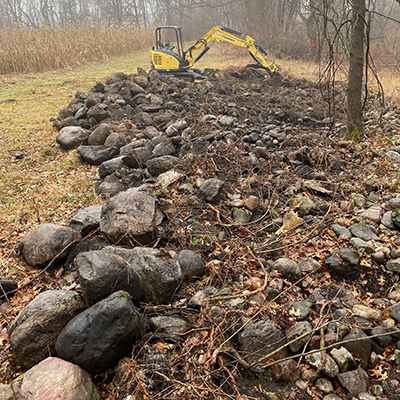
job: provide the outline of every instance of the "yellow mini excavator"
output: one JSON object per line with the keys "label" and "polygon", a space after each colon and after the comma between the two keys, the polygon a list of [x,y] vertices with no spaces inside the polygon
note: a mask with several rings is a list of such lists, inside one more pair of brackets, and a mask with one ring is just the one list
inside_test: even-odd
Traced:
{"label": "yellow mini excavator", "polygon": [[[204,78],[199,69],[193,68],[194,64],[202,58],[209,50],[211,45],[215,42],[227,42],[248,49],[250,54],[256,63],[247,66],[264,69],[271,76],[278,73],[278,68],[268,54],[260,44],[250,37],[234,30],[218,26],[213,28],[186,51],[183,50],[183,45],[181,27],[175,26],[160,26],[155,31],[156,45],[150,52],[151,64],[151,68],[161,73],[172,74],[178,77],[191,79]],[[163,43],[164,35],[168,37],[167,41]],[[200,50],[201,52],[196,55]]]}

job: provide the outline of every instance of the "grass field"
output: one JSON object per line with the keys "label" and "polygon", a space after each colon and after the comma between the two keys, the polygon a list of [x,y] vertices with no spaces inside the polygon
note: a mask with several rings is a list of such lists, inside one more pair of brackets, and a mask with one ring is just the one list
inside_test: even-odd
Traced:
{"label": "grass field", "polygon": [[[98,168],[81,164],[76,151],[68,153],[62,151],[55,142],[57,132],[53,131],[50,119],[56,117],[59,110],[66,107],[78,89],[86,93],[98,82],[104,82],[113,72],[135,73],[137,66],[149,70],[149,55],[148,49],[137,51],[125,56],[113,57],[101,62],[94,63],[83,66],[42,73],[0,75],[0,169],[1,173],[0,190],[0,255],[2,260],[1,277],[13,276],[14,272],[13,250],[20,237],[39,223],[51,222],[66,224],[79,208],[103,202],[94,193],[93,185],[98,176]],[[214,48],[196,66],[202,69],[209,67],[223,69],[232,66],[243,66],[252,61],[245,51],[228,50],[224,46]],[[318,65],[287,60],[278,60],[283,75],[314,80],[318,78]],[[400,85],[397,73],[384,75],[383,83],[391,94],[398,95]],[[22,151],[26,157],[20,160],[15,157],[15,151]]]}

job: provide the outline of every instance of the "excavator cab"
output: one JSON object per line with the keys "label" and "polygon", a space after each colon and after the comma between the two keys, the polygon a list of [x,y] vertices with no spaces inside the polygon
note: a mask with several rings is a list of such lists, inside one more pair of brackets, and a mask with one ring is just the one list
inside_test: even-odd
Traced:
{"label": "excavator cab", "polygon": [[185,58],[182,38],[181,27],[175,26],[160,26],[155,31],[155,36],[156,44],[150,52],[151,62],[151,68],[161,72],[172,72],[177,73],[182,72],[186,72],[189,66],[189,62]]}

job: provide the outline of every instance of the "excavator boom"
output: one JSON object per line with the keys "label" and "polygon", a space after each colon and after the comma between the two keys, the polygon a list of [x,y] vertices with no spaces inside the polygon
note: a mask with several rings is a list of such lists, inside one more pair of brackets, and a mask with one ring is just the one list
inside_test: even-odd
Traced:
{"label": "excavator boom", "polygon": [[[183,51],[181,28],[176,26],[163,26],[157,28],[155,32],[156,36],[156,45],[150,52],[152,68],[160,72],[169,73],[183,77],[188,75],[193,77],[202,77],[193,68],[195,64],[210,50],[210,45],[214,42],[227,42],[242,47],[247,48],[250,54],[256,63],[249,66],[264,69],[271,75],[278,73],[278,68],[265,50],[260,44],[250,37],[234,30],[218,26],[213,28],[186,51]],[[163,44],[162,32],[176,33],[174,40],[176,45],[170,44],[169,41]]]}
{"label": "excavator boom", "polygon": [[[278,72],[278,69],[273,60],[269,56],[265,49],[257,42],[252,38],[237,31],[227,28],[217,26],[212,29],[185,52],[185,57],[189,64],[189,69],[206,54],[210,48],[210,45],[214,42],[227,42],[248,49],[250,54],[256,62],[256,67],[263,68],[272,74]],[[200,54],[199,54],[194,58],[195,53],[201,49],[203,49]],[[264,58],[264,56],[268,58],[269,62]]]}

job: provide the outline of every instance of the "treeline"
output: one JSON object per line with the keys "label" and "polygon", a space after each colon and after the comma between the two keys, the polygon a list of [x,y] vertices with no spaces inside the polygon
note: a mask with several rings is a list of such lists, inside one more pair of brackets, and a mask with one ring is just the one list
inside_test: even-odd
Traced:
{"label": "treeline", "polygon": [[[349,56],[348,44],[351,13],[351,0],[3,0],[0,4],[0,46],[7,42],[9,33],[18,30],[23,34],[31,30],[63,30],[68,32],[71,26],[87,26],[91,32],[97,27],[101,30],[108,29],[110,33],[122,30],[151,30],[158,25],[178,25],[183,27],[184,39],[188,41],[200,38],[213,26],[220,25],[241,31],[252,36],[275,56],[281,55],[318,61],[322,58],[329,58],[333,51],[344,56]],[[371,40],[368,47],[378,54],[380,63],[397,66],[397,56],[400,52],[398,40],[399,34],[400,4],[399,0],[366,0],[368,11],[365,23],[368,27]],[[114,52],[120,47],[121,52],[126,51],[127,45],[113,47]],[[147,47],[148,43],[139,43],[134,46]],[[132,40],[139,40],[132,34]]]}

